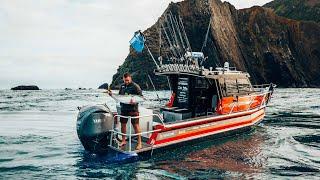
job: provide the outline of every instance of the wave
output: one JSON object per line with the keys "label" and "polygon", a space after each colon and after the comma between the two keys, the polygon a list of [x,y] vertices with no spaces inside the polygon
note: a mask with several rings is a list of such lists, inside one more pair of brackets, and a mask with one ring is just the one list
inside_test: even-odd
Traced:
{"label": "wave", "polygon": [[316,147],[320,147],[320,135],[306,135],[302,136],[293,136],[294,139],[299,142],[303,144]]}

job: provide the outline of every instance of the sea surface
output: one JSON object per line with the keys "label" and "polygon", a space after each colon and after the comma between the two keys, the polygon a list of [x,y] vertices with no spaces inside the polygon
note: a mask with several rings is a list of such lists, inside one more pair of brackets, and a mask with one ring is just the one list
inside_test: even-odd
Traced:
{"label": "sea surface", "polygon": [[[251,131],[231,137],[202,142],[198,144],[164,152],[156,155],[149,159],[124,164],[114,163],[85,152],[77,137],[76,126],[77,107],[89,104],[114,104],[113,100],[98,90],[69,90],[14,91],[6,90],[0,90],[0,179],[85,179],[92,178],[115,179],[195,179],[246,178],[265,179],[276,178],[290,179],[294,178],[301,179],[320,179],[320,89],[276,89],[272,100],[269,105],[264,121]],[[150,101],[146,102],[145,106],[157,104],[156,92],[143,92]],[[161,99],[169,96],[169,91],[158,92]]]}

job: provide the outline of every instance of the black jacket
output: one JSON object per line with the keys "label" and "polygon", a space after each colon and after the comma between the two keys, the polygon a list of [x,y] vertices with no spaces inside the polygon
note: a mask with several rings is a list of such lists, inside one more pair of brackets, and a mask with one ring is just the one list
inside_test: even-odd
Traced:
{"label": "black jacket", "polygon": [[[142,91],[139,85],[133,82],[127,85],[123,84],[120,86],[119,95],[138,95],[142,96]],[[121,108],[121,112],[138,112],[138,104],[130,105],[132,104],[126,104],[120,103]]]}

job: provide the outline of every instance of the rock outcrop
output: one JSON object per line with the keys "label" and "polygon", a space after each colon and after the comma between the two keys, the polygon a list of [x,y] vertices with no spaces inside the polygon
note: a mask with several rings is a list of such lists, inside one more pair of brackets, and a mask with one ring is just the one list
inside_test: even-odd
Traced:
{"label": "rock outcrop", "polygon": [[20,85],[22,86],[17,86],[10,89],[12,90],[40,90],[38,86],[32,85]]}
{"label": "rock outcrop", "polygon": [[108,89],[109,87],[108,83],[105,83],[101,85],[97,88],[100,89]]}
{"label": "rock outcrop", "polygon": [[[320,87],[320,42],[319,37],[320,25],[314,22],[309,22],[292,20],[277,16],[271,9],[256,6],[251,8],[238,10],[228,2],[222,2],[219,0],[186,0],[184,1],[170,4],[165,13],[170,11],[175,15],[181,16],[193,51],[200,51],[204,41],[206,32],[211,18],[211,22],[210,31],[207,44],[203,51],[208,58],[205,64],[206,67],[214,67],[222,64],[227,61],[238,69],[249,72],[253,83],[260,84],[273,82],[277,84],[281,87]],[[155,67],[149,55],[146,50],[139,54],[130,49],[130,52],[122,66],[120,66],[117,72],[113,77],[112,87],[117,87],[121,82],[121,75],[125,72],[129,72],[133,75],[133,79],[145,89],[151,87],[147,75],[152,74]],[[147,38],[147,44],[153,54],[157,59],[159,50],[158,20],[153,26],[147,29],[144,33]],[[165,78],[151,76],[159,88],[165,88],[167,83]]]}

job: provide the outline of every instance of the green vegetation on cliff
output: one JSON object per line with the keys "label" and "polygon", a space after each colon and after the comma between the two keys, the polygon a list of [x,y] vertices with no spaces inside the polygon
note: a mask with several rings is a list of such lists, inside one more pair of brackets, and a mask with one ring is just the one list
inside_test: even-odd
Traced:
{"label": "green vegetation on cliff", "polygon": [[318,23],[320,23],[320,0],[275,0],[263,6],[266,7],[273,9],[276,14],[280,16],[286,17],[291,19],[309,21],[314,21]]}

